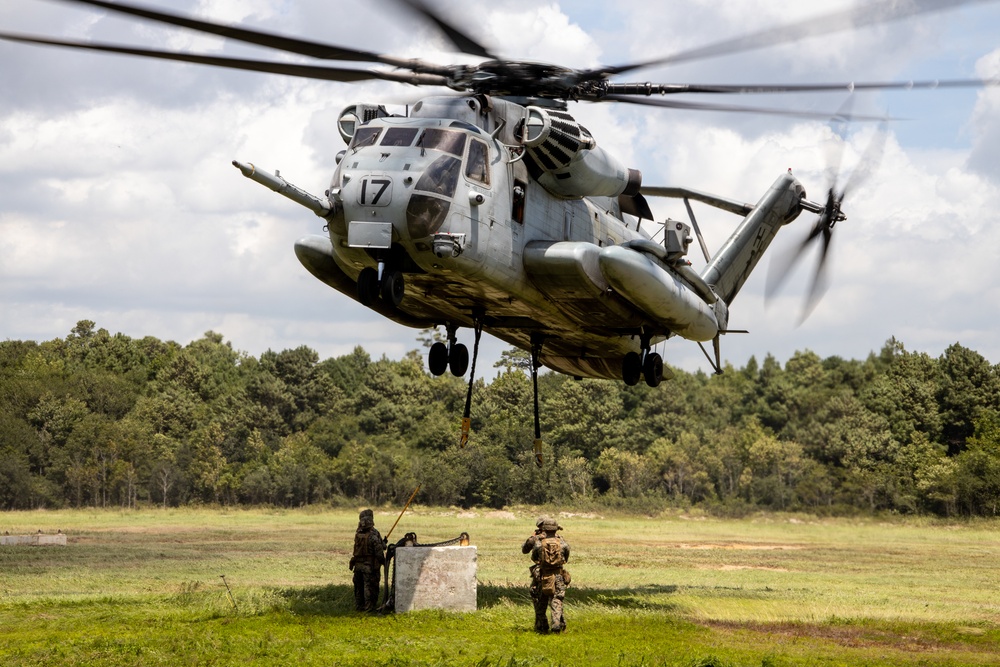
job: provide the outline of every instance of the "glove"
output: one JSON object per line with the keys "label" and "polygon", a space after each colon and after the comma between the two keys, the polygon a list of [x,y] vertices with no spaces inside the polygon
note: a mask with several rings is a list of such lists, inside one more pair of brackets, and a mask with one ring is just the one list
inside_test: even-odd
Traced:
{"label": "glove", "polygon": [[356,559],[357,558],[353,557],[350,559],[349,566],[349,570],[353,571],[355,567],[356,563]]}

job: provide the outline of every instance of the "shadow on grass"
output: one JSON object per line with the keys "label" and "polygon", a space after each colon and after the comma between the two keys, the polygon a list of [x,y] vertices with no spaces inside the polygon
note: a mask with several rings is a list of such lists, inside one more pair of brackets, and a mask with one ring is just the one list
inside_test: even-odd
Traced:
{"label": "shadow on grass", "polygon": [[[676,593],[677,585],[651,585],[639,587],[612,589],[571,587],[567,590],[566,599],[570,604],[599,606],[623,610],[635,610],[639,609],[663,611],[672,611],[677,607],[674,603],[662,597]],[[527,585],[521,586],[508,586],[480,584],[478,588],[477,602],[480,609],[509,604],[530,606],[532,603]]]}
{"label": "shadow on grass", "polygon": [[[633,588],[609,589],[571,587],[567,592],[567,600],[573,605],[590,605],[625,610],[639,610],[673,611],[676,605],[662,597],[675,593],[678,587],[671,585],[654,585]],[[345,585],[327,585],[282,590],[280,594],[287,602],[289,610],[298,615],[332,616],[349,616],[361,614],[354,609],[353,587]],[[503,605],[528,606],[532,605],[527,586],[514,586],[479,584],[477,588],[477,605],[480,610]]]}
{"label": "shadow on grass", "polygon": [[283,590],[279,593],[287,602],[289,610],[296,614],[318,616],[345,616],[362,614],[355,610],[353,586],[345,585],[327,585],[288,589]]}

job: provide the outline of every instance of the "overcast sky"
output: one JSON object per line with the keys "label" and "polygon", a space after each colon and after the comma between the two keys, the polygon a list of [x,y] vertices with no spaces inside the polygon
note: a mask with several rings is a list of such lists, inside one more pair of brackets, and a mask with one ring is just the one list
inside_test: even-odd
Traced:
{"label": "overcast sky", "polygon": [[[291,247],[299,236],[322,232],[320,218],[241,176],[230,160],[251,161],[318,195],[326,189],[342,144],[334,124],[343,107],[358,102],[406,103],[420,98],[421,90],[397,84],[336,84],[0,42],[0,339],[46,340],[65,336],[79,319],[90,319],[110,331],[187,343],[212,329],[250,355],[308,344],[324,358],[344,354],[360,343],[375,357],[397,358],[417,347],[417,331],[393,324],[317,281],[298,264]],[[827,295],[804,324],[797,326],[809,273],[795,272],[778,298],[764,302],[767,256],[731,307],[730,327],[751,331],[723,338],[723,358],[738,367],[771,353],[783,364],[797,349],[861,360],[894,335],[909,348],[937,356],[956,341],[1000,363],[1000,159],[1000,88],[855,95],[852,110],[907,119],[891,123],[879,168],[844,201],[848,220],[836,226]],[[814,200],[824,200],[831,147],[841,148],[843,174],[849,174],[877,128],[863,122],[839,129],[821,121],[576,103],[569,108],[606,148],[644,175],[644,184],[682,186],[754,202],[790,167]],[[445,0],[436,4],[504,56],[581,67],[646,60],[813,15],[800,0],[679,0],[663,4],[637,0],[556,2]],[[1000,3],[983,3],[955,11],[695,63],[634,73],[621,80],[708,83],[771,83],[1000,77]],[[356,48],[450,63],[459,60],[435,31],[390,0],[364,2],[316,0],[147,0],[161,8]],[[45,0],[0,3],[0,31],[263,58],[271,52]],[[834,113],[847,99],[840,93],[791,96],[743,96],[737,103]],[[694,205],[711,251],[719,249],[739,219]],[[666,362],[689,370],[710,369],[696,345],[677,339],[659,348]],[[776,238],[778,252],[802,239],[813,219],[805,214]],[[657,218],[686,219],[683,203],[652,201]],[[488,372],[505,344],[485,337],[480,369]],[[692,248],[691,260],[701,268],[700,252]]]}

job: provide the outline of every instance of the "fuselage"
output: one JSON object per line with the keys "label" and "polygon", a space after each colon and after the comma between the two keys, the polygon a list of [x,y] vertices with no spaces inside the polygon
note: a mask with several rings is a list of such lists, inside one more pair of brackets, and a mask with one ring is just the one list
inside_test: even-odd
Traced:
{"label": "fuselage", "polygon": [[[645,237],[636,223],[625,224],[616,197],[556,197],[540,186],[511,147],[517,142],[511,131],[525,108],[495,99],[492,111],[476,107],[476,98],[431,98],[406,117],[377,117],[358,128],[332,179],[329,197],[335,204],[328,226],[335,259],[342,270],[354,279],[364,268],[383,263],[402,267],[408,291],[398,310],[428,325],[472,326],[475,317],[482,317],[489,333],[525,349],[534,333],[545,337],[542,362],[574,375],[618,377],[621,355],[639,348],[639,341],[619,332],[642,324],[613,294],[607,294],[608,314],[566,313],[525,269],[525,250],[534,244],[562,242],[591,244],[598,249]],[[566,361],[592,357],[594,362]],[[387,242],[371,241],[389,234]]]}

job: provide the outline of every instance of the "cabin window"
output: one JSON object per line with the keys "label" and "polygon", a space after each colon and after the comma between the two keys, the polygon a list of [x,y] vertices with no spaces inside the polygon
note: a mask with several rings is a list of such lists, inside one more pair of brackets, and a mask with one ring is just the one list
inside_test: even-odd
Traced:
{"label": "cabin window", "polygon": [[464,153],[466,138],[466,134],[462,132],[451,130],[445,130],[433,128],[427,128],[422,135],[416,146],[430,150],[439,150],[460,157]]}
{"label": "cabin window", "polygon": [[412,127],[392,127],[387,129],[385,135],[380,143],[383,146],[410,146],[415,138],[419,129]]}
{"label": "cabin window", "polygon": [[481,141],[475,139],[470,142],[465,174],[471,180],[476,181],[486,186],[490,186],[489,159],[489,150],[487,144]]}
{"label": "cabin window", "polygon": [[415,190],[433,193],[447,197],[452,197],[456,191],[461,165],[460,159],[450,156],[441,156],[426,169],[415,185]]}
{"label": "cabin window", "polygon": [[523,224],[525,212],[525,204],[527,188],[527,184],[519,180],[515,180],[512,195],[512,210],[511,215],[512,219],[519,223]]}
{"label": "cabin window", "polygon": [[374,145],[383,128],[377,127],[360,127],[354,135],[348,149],[357,149],[362,147]]}

